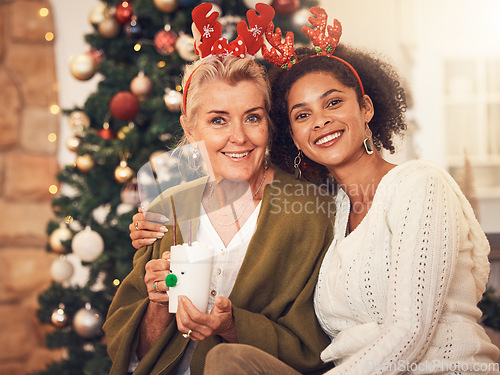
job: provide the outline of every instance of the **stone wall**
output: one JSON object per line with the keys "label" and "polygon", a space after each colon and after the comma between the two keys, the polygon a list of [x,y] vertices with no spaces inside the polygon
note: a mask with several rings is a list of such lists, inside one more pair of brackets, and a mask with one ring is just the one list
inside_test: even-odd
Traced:
{"label": "stone wall", "polygon": [[[62,352],[48,350],[45,346],[45,335],[52,329],[50,325],[41,325],[35,316],[38,305],[38,295],[50,285],[50,266],[55,256],[44,251],[47,242],[46,225],[52,216],[51,197],[48,189],[55,181],[57,171],[56,142],[49,142],[48,133],[58,133],[59,117],[49,111],[50,106],[58,102],[53,44],[45,40],[45,32],[54,32],[52,15],[48,1],[36,0],[0,0],[0,215],[0,375],[19,375],[44,368],[48,362],[61,359]],[[38,11],[44,7],[49,9],[49,16],[41,17]]]}

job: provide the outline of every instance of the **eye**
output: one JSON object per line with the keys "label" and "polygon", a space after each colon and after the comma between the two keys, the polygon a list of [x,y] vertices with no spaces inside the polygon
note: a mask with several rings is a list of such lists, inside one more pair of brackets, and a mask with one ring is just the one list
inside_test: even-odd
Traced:
{"label": "eye", "polygon": [[222,126],[226,124],[226,120],[222,117],[220,116],[218,116],[214,118],[210,121],[211,124],[216,126],[218,127]]}
{"label": "eye", "polygon": [[330,100],[327,105],[327,107],[332,107],[336,105],[342,101],[339,99],[332,99],[334,100]]}
{"label": "eye", "polygon": [[252,114],[247,117],[246,121],[252,123],[259,123],[261,120],[261,116],[256,114]]}
{"label": "eye", "polygon": [[307,119],[310,115],[310,114],[306,112],[302,112],[297,114],[294,116],[294,119],[295,121]]}

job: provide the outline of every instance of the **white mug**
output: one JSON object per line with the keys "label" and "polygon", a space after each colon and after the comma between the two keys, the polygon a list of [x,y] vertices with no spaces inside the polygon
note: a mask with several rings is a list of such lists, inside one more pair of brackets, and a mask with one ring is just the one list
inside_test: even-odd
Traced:
{"label": "white mug", "polygon": [[206,312],[210,293],[210,286],[212,270],[213,256],[213,250],[197,242],[193,242],[191,246],[186,243],[171,247],[170,266],[170,272],[177,277],[176,285],[169,288],[169,313],[177,313],[178,296],[183,295],[189,298],[196,308],[202,312]]}

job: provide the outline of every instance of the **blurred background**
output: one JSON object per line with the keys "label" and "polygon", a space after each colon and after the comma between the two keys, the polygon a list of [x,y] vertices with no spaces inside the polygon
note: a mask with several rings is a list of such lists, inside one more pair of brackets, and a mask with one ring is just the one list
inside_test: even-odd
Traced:
{"label": "blurred background", "polygon": [[[105,353],[105,340],[100,329],[114,291],[128,271],[134,250],[129,243],[127,226],[137,206],[137,182],[134,174],[155,152],[175,144],[181,95],[180,78],[181,66],[194,58],[190,45],[190,10],[200,2],[188,0],[50,0],[0,0],[0,177],[0,374],[53,373],[57,374],[105,374],[110,363]],[[500,22],[500,0],[430,0],[268,0],[276,9],[283,30],[295,30],[306,24],[310,5],[324,6],[331,19],[340,19],[344,31],[340,42],[371,51],[395,65],[409,96],[408,129],[404,138],[397,140],[397,153],[385,157],[397,163],[416,158],[434,161],[448,170],[459,183],[473,207],[492,246],[490,288],[500,290]],[[500,313],[499,293],[490,292],[482,305],[484,322],[491,337],[499,343]],[[228,31],[257,0],[212,0],[219,7]]]}

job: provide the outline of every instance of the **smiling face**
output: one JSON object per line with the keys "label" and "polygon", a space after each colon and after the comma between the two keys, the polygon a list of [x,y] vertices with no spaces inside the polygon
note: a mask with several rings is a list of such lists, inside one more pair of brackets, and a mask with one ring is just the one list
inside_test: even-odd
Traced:
{"label": "smiling face", "polygon": [[251,81],[245,80],[233,85],[220,81],[209,82],[203,83],[203,88],[200,92],[200,105],[196,113],[196,125],[191,129],[184,128],[187,137],[190,142],[204,141],[208,156],[216,178],[238,178],[253,184],[262,177],[265,152],[268,141],[268,124],[264,96],[261,90]]}
{"label": "smiling face", "polygon": [[371,119],[373,115],[373,105],[368,96],[364,96],[361,108],[357,99],[355,90],[344,85],[330,73],[324,72],[313,72],[305,75],[299,79],[292,85],[287,99],[292,135],[296,146],[310,159],[325,166],[331,170],[367,155],[364,150],[363,141],[366,137],[365,133],[366,125]]}

